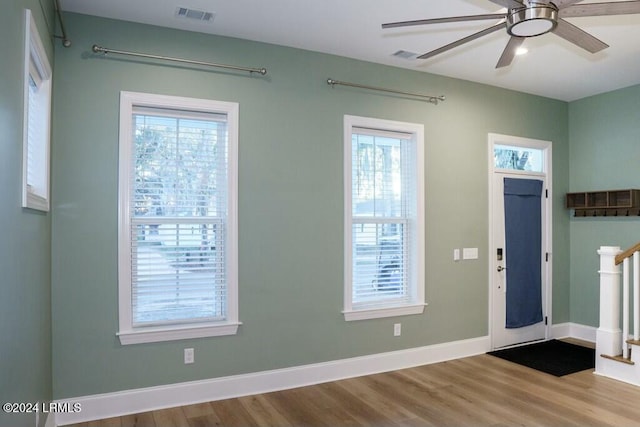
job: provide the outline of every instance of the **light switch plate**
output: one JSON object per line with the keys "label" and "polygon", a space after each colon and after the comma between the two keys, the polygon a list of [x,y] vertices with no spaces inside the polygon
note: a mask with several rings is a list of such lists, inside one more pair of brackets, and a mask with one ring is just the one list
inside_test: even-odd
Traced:
{"label": "light switch plate", "polygon": [[463,259],[465,260],[474,259],[478,259],[478,248],[463,248]]}

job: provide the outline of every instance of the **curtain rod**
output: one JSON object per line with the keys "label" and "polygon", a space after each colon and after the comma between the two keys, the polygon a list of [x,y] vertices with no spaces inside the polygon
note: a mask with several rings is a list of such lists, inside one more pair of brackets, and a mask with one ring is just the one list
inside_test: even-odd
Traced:
{"label": "curtain rod", "polygon": [[213,63],[186,59],[163,56],[142,53],[118,50],[102,47],[97,45],[93,45],[91,50],[95,53],[104,53],[105,55],[109,53],[131,56],[155,59],[177,62],[198,65],[244,71],[252,73],[258,73],[262,75],[268,74],[266,68],[257,68],[243,67],[231,65]]}
{"label": "curtain rod", "polygon": [[62,36],[60,36],[54,35],[55,38],[58,38],[62,40],[63,47],[67,47],[67,48],[71,46],[71,41],[68,39],[61,12],[61,10],[59,0],[55,0],[54,4],[55,6],[56,15],[57,15],[60,26],[61,32],[62,32]]}
{"label": "curtain rod", "polygon": [[359,84],[340,81],[328,78],[326,83],[332,86],[336,85],[340,85],[353,87],[385,92],[406,95],[414,97],[422,98],[426,99],[426,101],[437,105],[439,101],[445,101],[445,95],[436,96],[420,94],[389,89]]}

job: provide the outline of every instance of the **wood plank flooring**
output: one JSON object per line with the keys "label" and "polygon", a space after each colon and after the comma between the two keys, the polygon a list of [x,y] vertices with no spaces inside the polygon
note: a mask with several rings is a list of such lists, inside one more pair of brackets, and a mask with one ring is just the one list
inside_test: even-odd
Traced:
{"label": "wood plank flooring", "polygon": [[445,426],[625,426],[640,425],[640,388],[595,375],[590,370],[558,378],[486,354],[420,367],[282,391],[156,411],[79,424],[74,427],[174,427],[222,426],[226,427],[265,426],[279,427],[346,426],[394,427]]}

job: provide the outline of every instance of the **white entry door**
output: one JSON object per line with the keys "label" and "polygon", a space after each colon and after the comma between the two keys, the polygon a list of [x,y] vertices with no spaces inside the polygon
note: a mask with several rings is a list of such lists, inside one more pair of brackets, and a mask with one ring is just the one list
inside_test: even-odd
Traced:
{"label": "white entry door", "polygon": [[[491,165],[490,172],[490,211],[491,231],[489,259],[490,279],[490,318],[492,349],[548,338],[550,299],[550,214],[549,184],[550,144],[542,141],[490,134]],[[505,182],[507,182],[507,195],[505,195]],[[508,201],[505,210],[505,197]]]}

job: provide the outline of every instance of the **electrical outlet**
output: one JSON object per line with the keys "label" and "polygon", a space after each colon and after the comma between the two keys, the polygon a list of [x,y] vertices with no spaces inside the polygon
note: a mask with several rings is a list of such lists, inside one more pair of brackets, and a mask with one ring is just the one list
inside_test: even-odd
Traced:
{"label": "electrical outlet", "polygon": [[184,364],[193,364],[194,362],[194,349],[192,348],[185,348],[184,351]]}
{"label": "electrical outlet", "polygon": [[401,336],[401,323],[397,323],[395,324],[394,325],[394,337]]}

